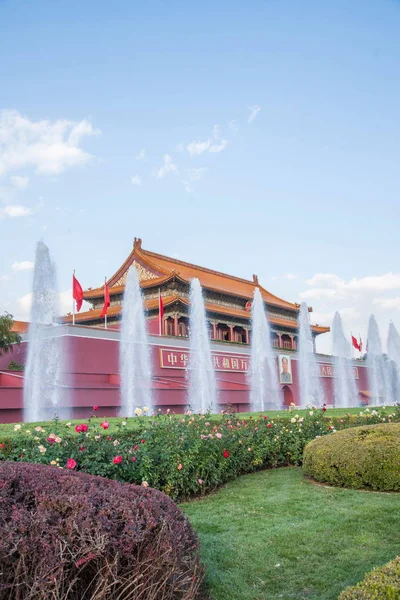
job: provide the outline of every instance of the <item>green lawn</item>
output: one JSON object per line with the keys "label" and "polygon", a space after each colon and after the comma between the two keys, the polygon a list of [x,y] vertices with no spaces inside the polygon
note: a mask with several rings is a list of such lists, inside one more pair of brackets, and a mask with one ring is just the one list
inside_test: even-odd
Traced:
{"label": "green lawn", "polygon": [[[286,410],[251,413],[237,413],[241,419],[256,418],[261,414],[267,415],[271,420],[279,416],[284,416],[288,417],[296,414],[303,416],[307,414],[308,410],[295,409],[292,411]],[[109,432],[115,431],[118,424],[126,420],[119,417],[107,417],[101,416],[101,408],[95,415],[100,415],[91,421],[99,425],[105,419],[109,422],[110,426]],[[325,415],[338,417],[345,416],[347,413],[352,414],[358,414],[366,409],[362,407],[357,408],[339,409],[328,409]],[[0,435],[3,434],[13,433],[14,429],[14,424],[0,424]],[[84,422],[90,417],[92,413],[89,409],[87,419],[71,419],[71,432],[75,425]],[[42,426],[47,428],[50,422],[38,422],[25,425],[31,430],[36,426]],[[129,418],[126,425],[127,429],[135,429],[137,418]],[[209,420],[222,418],[219,415],[211,415]],[[59,423],[62,427],[68,421],[63,421]],[[385,412],[390,412],[390,406]],[[372,406],[369,410],[373,410]]]}
{"label": "green lawn", "polygon": [[400,553],[400,494],[390,494],[347,490],[316,485],[304,479],[300,468],[281,468],[241,477],[213,495],[181,505],[189,517],[200,538],[203,561],[206,565],[206,580],[212,600],[253,600],[296,599],[335,600],[344,588],[361,580],[366,572],[378,565],[384,564]]}

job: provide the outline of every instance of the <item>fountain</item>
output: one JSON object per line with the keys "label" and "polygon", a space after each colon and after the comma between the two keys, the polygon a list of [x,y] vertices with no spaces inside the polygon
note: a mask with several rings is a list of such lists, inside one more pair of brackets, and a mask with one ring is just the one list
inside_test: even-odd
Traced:
{"label": "fountain", "polygon": [[61,373],[68,371],[66,364],[67,353],[63,347],[63,339],[54,325],[58,315],[56,275],[56,268],[50,257],[49,250],[42,240],[38,242],[36,250],[33,284],[31,314],[28,335],[28,345],[26,365],[24,375],[24,420],[30,422],[50,419],[56,416],[60,418],[68,418],[69,413],[68,404],[68,387],[61,384]]}
{"label": "fountain", "polygon": [[125,287],[122,316],[120,350],[121,403],[120,416],[133,417],[136,409],[145,407],[152,412],[151,373],[151,360],[149,342],[147,333],[145,316],[143,310],[143,301],[136,269],[132,266],[128,272]]}
{"label": "fountain", "polygon": [[313,347],[312,336],[308,308],[306,303],[302,303],[299,315],[299,355],[298,364],[299,372],[298,376],[299,380],[299,387],[301,406],[303,407],[310,405],[320,407],[325,403],[323,390],[320,380],[318,366]]}
{"label": "fountain", "polygon": [[213,367],[210,341],[206,319],[204,302],[201,285],[199,280],[196,278],[191,280],[190,289],[190,329],[189,333],[190,349],[189,359],[186,372],[188,380],[188,400],[190,408],[195,412],[203,413],[210,412],[216,412],[217,408],[217,392],[215,372]]}
{"label": "fountain", "polygon": [[264,305],[260,290],[255,287],[254,294],[254,299],[252,305],[252,321],[251,354],[249,376],[251,410],[254,412],[269,409],[281,409],[282,405],[281,393],[278,382],[277,368],[276,359],[271,344],[271,337],[269,324],[264,309]]}
{"label": "fountain", "polygon": [[392,320],[389,325],[388,340],[388,354],[393,364],[393,388],[394,386],[393,395],[393,399],[398,402],[400,399],[400,336]]}
{"label": "fountain", "polygon": [[121,415],[129,417],[133,416],[135,409],[146,406],[150,411],[152,407],[151,386],[151,363],[150,350],[146,327],[146,322],[143,310],[143,301],[136,269],[131,267],[128,273],[125,286],[121,330],[120,355],[121,395]]}
{"label": "fountain", "polygon": [[334,406],[342,408],[356,406],[357,404],[358,393],[354,376],[354,370],[351,361],[351,347],[345,336],[343,329],[342,320],[340,314],[336,311],[332,326],[332,332],[334,363],[335,368],[334,379]]}
{"label": "fountain", "polygon": [[371,403],[376,405],[393,404],[393,398],[391,366],[389,361],[385,359],[382,349],[380,334],[375,317],[371,315],[369,320],[368,333],[367,360],[369,385],[372,398]]}

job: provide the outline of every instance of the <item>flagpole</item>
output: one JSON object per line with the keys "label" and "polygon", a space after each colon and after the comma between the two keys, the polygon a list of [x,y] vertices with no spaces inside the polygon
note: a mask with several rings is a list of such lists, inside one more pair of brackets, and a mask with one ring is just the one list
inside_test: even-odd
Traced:
{"label": "flagpole", "polygon": [[[106,307],[105,320],[105,329],[107,329],[107,309]],[[105,295],[106,287],[106,283],[107,279],[105,276],[104,291],[104,297]]]}
{"label": "flagpole", "polygon": [[[72,297],[73,306],[73,320],[72,324],[75,325],[75,302],[74,297]],[[75,268],[73,271],[73,285],[74,286]],[[72,296],[73,296],[74,292],[74,287],[73,287]]]}
{"label": "flagpole", "polygon": [[159,336],[162,336],[162,324],[161,307],[161,291],[159,287]]}

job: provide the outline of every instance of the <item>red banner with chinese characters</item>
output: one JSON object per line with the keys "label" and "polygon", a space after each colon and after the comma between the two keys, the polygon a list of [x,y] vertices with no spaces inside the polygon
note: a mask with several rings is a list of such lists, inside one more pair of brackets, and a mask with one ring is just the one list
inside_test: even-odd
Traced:
{"label": "red banner with chinese characters", "polygon": [[[319,371],[320,377],[325,378],[331,378],[335,377],[335,366],[332,364],[325,364],[319,363]],[[354,378],[358,380],[359,378],[359,371],[358,367],[354,366],[352,367],[353,371],[353,374]]]}
{"label": "red banner with chinese characters", "polygon": [[[212,359],[213,365],[216,371],[243,372],[247,372],[249,365],[249,357],[246,355],[230,354],[218,353],[212,352]],[[160,365],[162,368],[185,369],[189,358],[189,351],[182,349],[160,348]]]}

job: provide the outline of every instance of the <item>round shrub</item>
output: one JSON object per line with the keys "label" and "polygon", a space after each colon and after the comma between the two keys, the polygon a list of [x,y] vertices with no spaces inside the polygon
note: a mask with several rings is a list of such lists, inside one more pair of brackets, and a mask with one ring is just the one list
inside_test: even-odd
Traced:
{"label": "round shrub", "polygon": [[383,491],[400,491],[400,423],[388,423],[388,424],[372,425],[343,430],[311,441],[305,448],[303,462],[304,472],[318,481],[325,482],[335,485],[353,488],[367,488]]}
{"label": "round shrub", "polygon": [[170,498],[156,490],[47,466],[4,461],[0,466],[0,599],[5,600],[159,600],[191,600],[197,598],[203,574],[198,557],[198,540],[186,517]]}
{"label": "round shrub", "polygon": [[383,567],[377,568],[367,574],[363,581],[357,585],[346,589],[340,596],[338,600],[400,600],[400,557],[398,557]]}

